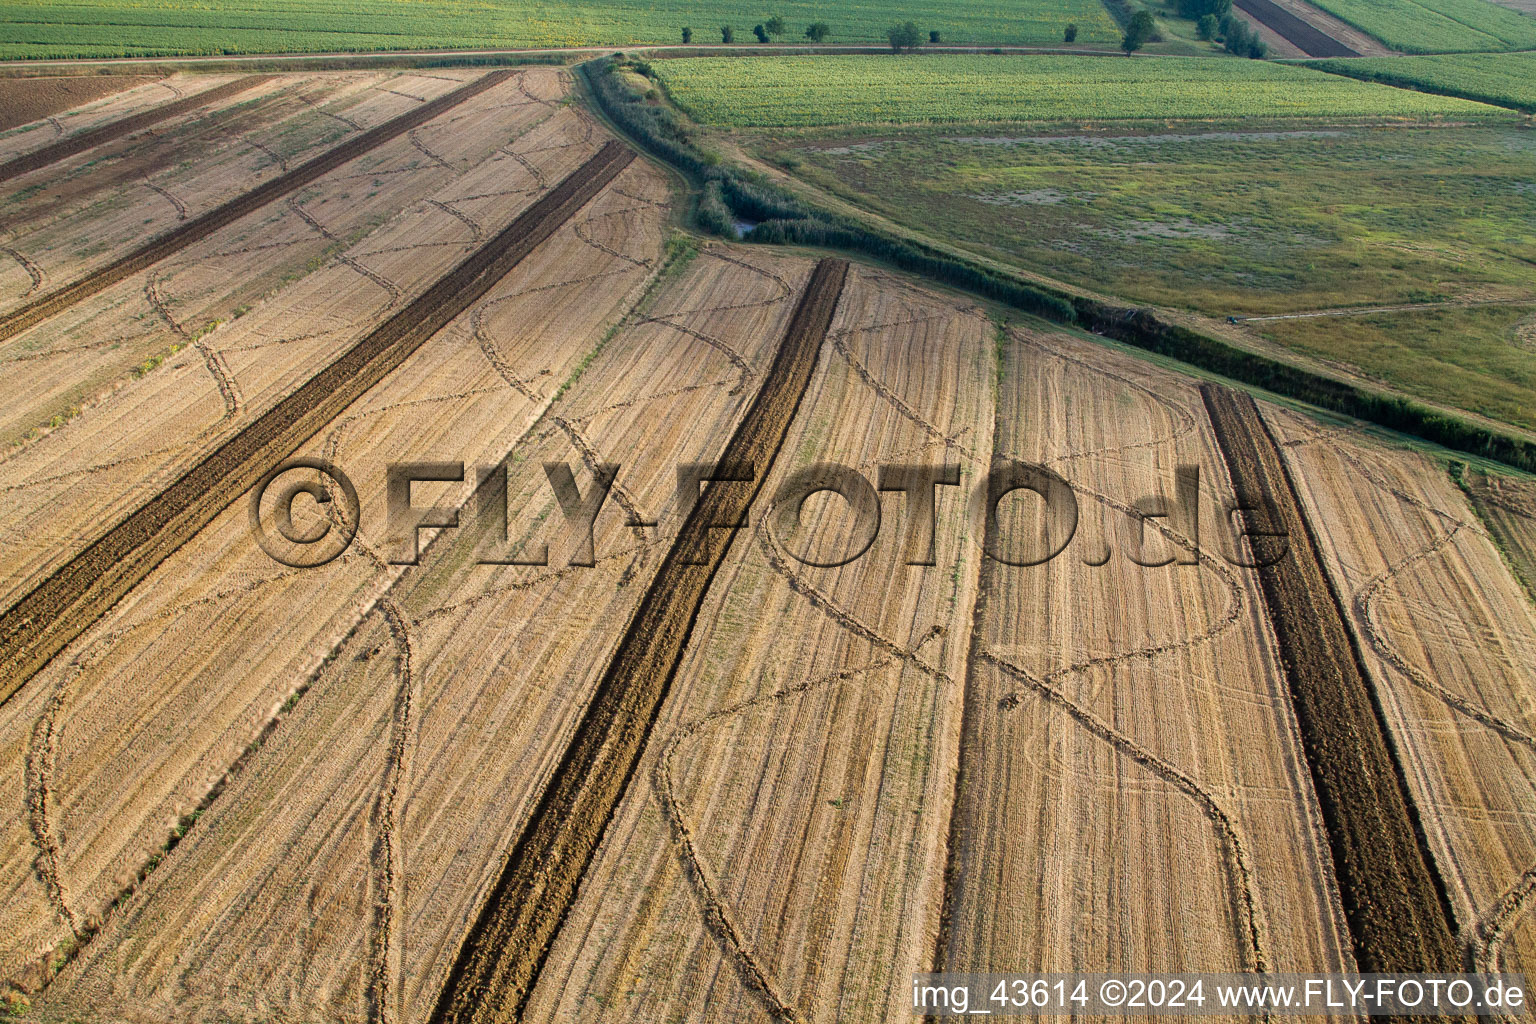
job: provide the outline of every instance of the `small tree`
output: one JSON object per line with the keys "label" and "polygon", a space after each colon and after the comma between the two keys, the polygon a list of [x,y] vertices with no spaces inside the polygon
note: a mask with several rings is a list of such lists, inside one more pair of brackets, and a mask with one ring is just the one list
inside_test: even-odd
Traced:
{"label": "small tree", "polygon": [[1155,23],[1150,12],[1144,9],[1137,12],[1126,28],[1121,47],[1127,56],[1142,48],[1155,35]]}
{"label": "small tree", "polygon": [[1069,43],[1075,42],[1078,32],[1078,26],[1074,23],[1070,23],[1066,25],[1063,36],[1064,42]]}
{"label": "small tree", "polygon": [[769,36],[763,24],[756,24],[753,29],[754,34],[760,43],[767,43],[769,40]]}
{"label": "small tree", "polygon": [[1254,32],[1250,37],[1244,55],[1252,59],[1262,60],[1268,56],[1268,44]]}
{"label": "small tree", "polygon": [[805,33],[805,37],[816,43],[823,43],[830,34],[830,26],[824,22],[816,22],[807,27]]}
{"label": "small tree", "polygon": [[1225,49],[1232,54],[1240,56],[1246,55],[1250,47],[1252,39],[1252,34],[1246,22],[1234,17],[1229,17],[1224,24],[1223,40]]}
{"label": "small tree", "polygon": [[787,25],[782,17],[776,15],[769,18],[765,23],[765,27],[769,35],[776,37],[783,36],[787,30]]}
{"label": "small tree", "polygon": [[941,42],[941,32],[938,30],[930,30],[929,35],[929,42],[933,44],[937,44]]}
{"label": "small tree", "polygon": [[1212,40],[1217,33],[1219,22],[1216,14],[1208,13],[1203,15],[1197,20],[1196,28],[1198,37],[1203,40]]}
{"label": "small tree", "polygon": [[734,40],[734,33],[731,26],[727,25],[721,27],[722,42],[726,44],[731,44]]}
{"label": "small tree", "polygon": [[684,44],[689,44],[692,40],[692,31],[690,27],[684,27],[682,30],[682,39]]}
{"label": "small tree", "polygon": [[904,50],[911,52],[916,51],[921,45],[921,36],[918,28],[914,22],[910,21],[904,24],[893,26],[889,29],[887,35],[893,51],[900,52]]}

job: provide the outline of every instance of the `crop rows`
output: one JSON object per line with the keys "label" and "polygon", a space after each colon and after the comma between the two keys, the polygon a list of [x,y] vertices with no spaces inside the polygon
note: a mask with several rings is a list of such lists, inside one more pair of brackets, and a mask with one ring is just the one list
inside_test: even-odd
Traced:
{"label": "crop rows", "polygon": [[1109,57],[932,55],[894,59],[872,56],[806,57],[785,56],[745,61],[721,58],[658,61],[654,66],[675,100],[700,122],[738,127],[772,127],[864,124],[1107,119],[1346,117],[1411,117],[1441,114],[1467,116],[1493,112],[1482,105],[1327,77],[1308,69],[1259,62],[1182,58],[1130,61]]}
{"label": "crop rows", "polygon": [[1118,38],[1115,24],[1099,0],[1030,0],[1023,4],[986,0],[920,0],[916,3],[878,3],[841,9],[802,0],[763,6],[753,0],[709,0],[705,4],[673,0],[641,5],[612,0],[578,4],[570,0],[538,4],[525,0],[492,6],[456,4],[439,0],[405,5],[379,0],[344,5],[330,0],[268,0],[244,6],[225,4],[206,9],[171,0],[143,4],[99,2],[86,4],[12,3],[0,5],[0,57],[99,57],[146,55],[342,51],[450,47],[526,47],[680,42],[682,27],[692,27],[696,42],[720,41],[719,25],[732,24],[738,41],[752,40],[751,27],[777,13],[790,27],[783,41],[796,42],[810,22],[827,21],[833,30],[831,42],[882,42],[888,26],[912,18],[926,30],[939,30],[946,40],[998,44],[1059,44],[1066,23],[1079,25],[1079,42],[1108,43]]}
{"label": "crop rows", "polygon": [[1461,97],[1529,112],[1536,111],[1536,54],[1465,54],[1317,61],[1308,66],[1340,75],[1433,93]]}
{"label": "crop rows", "polygon": [[1536,48],[1536,20],[1484,0],[1315,0],[1317,6],[1395,48],[1412,54],[1508,50]]}

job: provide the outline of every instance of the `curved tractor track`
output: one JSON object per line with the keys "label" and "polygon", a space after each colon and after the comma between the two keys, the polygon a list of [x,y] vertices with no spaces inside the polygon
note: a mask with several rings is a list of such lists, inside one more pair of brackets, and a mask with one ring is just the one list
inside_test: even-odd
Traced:
{"label": "curved tractor track", "polygon": [[403,361],[425,341],[483,296],[491,287],[607,185],[633,160],[634,152],[612,141],[473,254],[339,357],[71,559],[0,615],[0,701],[4,700],[168,556],[294,450]]}
{"label": "curved tractor track", "polygon": [[[168,83],[158,83],[172,89],[178,97],[175,101],[68,137],[0,164],[0,182],[4,182],[93,148],[104,143],[212,103],[218,102],[270,81],[272,76],[250,76],[241,78],[185,98]],[[63,130],[55,118],[48,118],[57,130]]]}
{"label": "curved tractor track", "polygon": [[502,68],[419,107],[364,132],[247,192],[184,223],[175,229],[148,242],[114,262],[57,289],[0,318],[0,340],[8,339],[207,237],[222,228],[276,200],[293,193],[331,171],[506,80],[518,72]]}
{"label": "curved tractor track", "polygon": [[494,888],[463,943],[431,1019],[438,1024],[466,1024],[519,1019],[549,950],[617,805],[627,791],[659,710],[681,661],[701,605],[731,544],[706,544],[712,524],[740,522],[764,483],[807,389],[843,289],[849,265],[841,260],[819,262],[796,308],[774,362],[722,455],[721,462],[751,465],[756,472],[751,483],[707,488],[686,520],[639,605],[540,800],[512,848]]}
{"label": "curved tractor track", "polygon": [[[1341,447],[1334,451],[1364,479],[1430,519],[1441,521],[1443,533],[1363,584],[1353,595],[1352,606],[1363,634],[1384,660],[1412,683],[1457,712],[1512,742],[1536,753],[1536,736],[1445,687],[1393,643],[1377,614],[1377,602],[1405,574],[1434,559],[1453,546],[1464,532],[1491,540],[1480,527],[1428,503],[1385,480],[1362,459]],[[1492,907],[1462,927],[1458,936],[1464,947],[1468,969],[1486,972],[1500,971],[1502,948],[1511,927],[1527,912],[1536,889],[1536,866],[1530,867],[1504,891]],[[1324,442],[1337,431],[1323,431],[1288,443],[1287,447]],[[1525,510],[1507,506],[1518,515],[1530,516]]]}
{"label": "curved tractor track", "polygon": [[[1068,696],[1059,684],[1068,678],[1093,669],[1152,659],[1214,643],[1239,622],[1244,606],[1243,587],[1232,570],[1158,518],[1142,518],[1134,507],[1076,481],[1074,490],[1162,535],[1170,544],[1193,555],[1201,567],[1218,575],[1229,596],[1222,616],[1202,632],[1177,640],[1086,658],[1038,676],[984,645],[979,627],[973,634],[970,662],[988,664],[1021,685],[1021,690],[1003,696],[1002,706],[1009,709],[1021,706],[1020,694],[1030,692],[1067,715],[1073,723],[1126,756],[1194,803],[1210,824],[1221,855],[1236,918],[1242,923],[1236,941],[1245,953],[1248,969],[1262,973],[1270,966],[1259,924],[1251,860],[1233,817],[1211,791],[1192,774],[1167,761]],[[1171,433],[1131,442],[1058,455],[1042,462],[1047,466],[1172,444],[1194,432],[1199,424],[1187,410],[1152,389],[1125,376],[1036,341],[1033,345],[1049,356],[1138,392],[1170,413],[1176,424]],[[944,969],[955,870],[953,863],[946,870],[945,895],[935,969]],[[992,564],[984,559],[976,613],[979,622],[984,613],[991,587]],[[949,848],[951,859],[958,846],[952,821]],[[962,750],[975,739],[962,737]]]}
{"label": "curved tractor track", "polygon": [[1389,742],[1387,728],[1360,651],[1347,623],[1343,604],[1325,570],[1317,544],[1280,451],[1251,396],[1208,383],[1202,393],[1239,501],[1260,514],[1245,513],[1252,528],[1270,531],[1270,536],[1249,536],[1257,557],[1272,564],[1257,569],[1266,605],[1283,654],[1307,761],[1323,815],[1336,875],[1357,960],[1363,972],[1455,971],[1461,964],[1451,915],[1404,773]]}

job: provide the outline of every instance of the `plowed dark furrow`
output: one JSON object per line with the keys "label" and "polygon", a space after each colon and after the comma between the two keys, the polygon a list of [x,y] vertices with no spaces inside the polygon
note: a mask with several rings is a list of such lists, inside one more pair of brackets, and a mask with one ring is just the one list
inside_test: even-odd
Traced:
{"label": "plowed dark furrow", "polygon": [[601,151],[420,296],[201,461],[69,561],[0,616],[0,701],[10,697],[27,679],[182,544],[425,342],[475,301],[627,167],[635,154],[612,140]]}
{"label": "plowed dark furrow", "polygon": [[1355,954],[1362,972],[1448,972],[1462,969],[1450,911],[1436,876],[1406,779],[1390,744],[1385,720],[1338,596],[1324,570],[1319,550],[1277,445],[1250,395],[1215,385],[1203,385],[1202,394],[1240,503],[1262,511],[1246,514],[1249,528],[1284,535],[1252,539],[1257,559],[1275,563],[1256,570],[1283,658],[1307,759],[1323,816]]}
{"label": "plowed dark furrow", "polygon": [[707,524],[742,522],[768,474],[806,390],[840,296],[848,268],[844,261],[823,260],[813,273],[763,385],[725,448],[721,462],[752,465],[756,475],[752,483],[709,485],[689,515],[632,618],[554,774],[513,847],[493,891],[465,940],[433,1014],[434,1024],[487,1024],[518,1020],[604,832],[629,783],[682,657],[701,605],[730,544],[716,542],[705,554]]}
{"label": "plowed dark furrow", "polygon": [[267,204],[309,184],[335,168],[420,125],[501,82],[517,72],[505,68],[486,75],[466,85],[365,132],[238,197],[211,210],[154,239],[125,256],[0,318],[0,340],[7,339],[181,250]]}
{"label": "plowed dark furrow", "polygon": [[241,78],[185,98],[84,131],[0,164],[0,183],[77,154],[104,143],[209,104],[221,101],[270,80],[272,76],[253,76]]}
{"label": "plowed dark furrow", "polygon": [[1242,11],[1268,27],[1310,56],[1317,57],[1356,57],[1360,54],[1294,14],[1269,0],[1239,0],[1236,6]]}

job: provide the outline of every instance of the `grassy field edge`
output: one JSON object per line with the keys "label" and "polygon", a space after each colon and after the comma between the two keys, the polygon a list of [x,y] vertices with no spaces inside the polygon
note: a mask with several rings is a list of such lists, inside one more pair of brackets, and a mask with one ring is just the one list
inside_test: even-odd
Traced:
{"label": "grassy field edge", "polygon": [[[685,175],[698,191],[696,224],[708,233],[731,237],[738,221],[753,225],[744,240],[776,244],[795,244],[860,254],[1060,324],[1071,325],[1183,362],[1238,382],[1529,472],[1536,472],[1536,444],[1404,398],[1245,349],[1216,337],[1170,321],[1150,310],[1075,294],[993,268],[917,239],[899,237],[854,216],[827,211],[702,147],[696,129],[669,106],[650,103],[618,79],[616,60],[604,57],[577,66],[592,102],[611,124],[647,152]],[[644,73],[649,67],[642,62],[625,65]]]}

